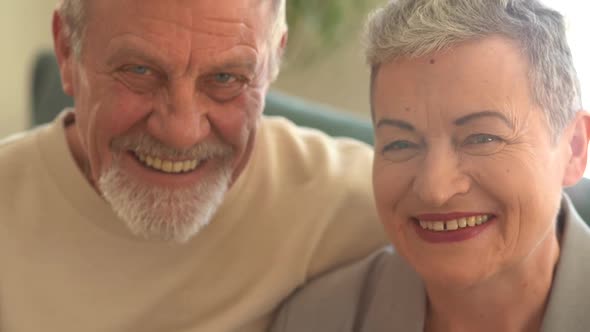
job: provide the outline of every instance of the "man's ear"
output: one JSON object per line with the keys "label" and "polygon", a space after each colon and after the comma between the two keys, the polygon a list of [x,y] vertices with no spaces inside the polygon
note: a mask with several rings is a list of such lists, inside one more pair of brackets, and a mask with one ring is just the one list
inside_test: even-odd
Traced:
{"label": "man's ear", "polygon": [[274,52],[272,56],[273,58],[270,64],[270,71],[269,76],[271,82],[275,80],[279,74],[280,68],[286,49],[288,37],[288,31],[286,27],[285,27],[284,31],[281,36],[278,42],[275,40],[272,41],[272,47],[271,51]]}
{"label": "man's ear", "polygon": [[563,186],[573,186],[581,179],[584,174],[587,165],[588,157],[588,147],[590,139],[590,114],[586,112],[578,112],[570,127],[572,131],[569,135],[569,146],[571,153],[570,158],[566,166],[563,182]]}
{"label": "man's ear", "polygon": [[285,53],[288,42],[288,29],[285,29],[285,30],[280,40],[278,54],[282,57],[284,54]]}
{"label": "man's ear", "polygon": [[67,26],[63,19],[56,9],[53,14],[52,27],[52,32],[54,44],[54,50],[59,68],[60,72],[63,92],[72,97],[74,93],[72,72],[74,59],[73,49],[72,49]]}

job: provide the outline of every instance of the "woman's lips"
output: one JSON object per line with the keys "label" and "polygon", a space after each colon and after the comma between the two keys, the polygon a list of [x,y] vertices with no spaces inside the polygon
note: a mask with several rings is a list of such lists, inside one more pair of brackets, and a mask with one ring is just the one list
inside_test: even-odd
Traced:
{"label": "woman's lips", "polygon": [[485,213],[451,213],[449,214],[424,214],[413,218],[412,222],[417,233],[425,241],[434,243],[463,241],[476,236],[488,227],[492,223],[497,219],[493,214]]}
{"label": "woman's lips", "polygon": [[493,215],[489,214],[465,214],[461,216],[457,214],[451,216],[449,215],[444,216],[442,215],[431,215],[425,218],[423,215],[416,218],[418,223],[423,229],[427,229],[433,231],[453,231],[464,228],[478,226],[487,222],[493,218]]}

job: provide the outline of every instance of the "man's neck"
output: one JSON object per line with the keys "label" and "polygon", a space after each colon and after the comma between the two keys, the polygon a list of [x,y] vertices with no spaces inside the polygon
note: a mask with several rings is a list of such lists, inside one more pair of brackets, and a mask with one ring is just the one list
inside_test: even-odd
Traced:
{"label": "man's neck", "polygon": [[80,138],[77,129],[74,116],[72,113],[66,120],[64,124],[66,140],[71,154],[72,155],[77,166],[84,176],[95,189],[96,187],[91,175],[88,162],[85,156],[84,149],[80,141]]}
{"label": "man's neck", "polygon": [[443,286],[427,286],[429,301],[425,324],[425,332],[442,332],[451,331],[455,332],[470,331],[539,331],[551,288],[554,270],[559,258],[559,245],[556,233],[553,229],[534,251],[534,252],[517,266],[478,285],[467,289],[450,288]]}

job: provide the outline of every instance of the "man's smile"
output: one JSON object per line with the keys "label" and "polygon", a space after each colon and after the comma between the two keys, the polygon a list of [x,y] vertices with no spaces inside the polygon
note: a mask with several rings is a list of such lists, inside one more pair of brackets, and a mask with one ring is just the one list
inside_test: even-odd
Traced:
{"label": "man's smile", "polygon": [[169,160],[155,156],[150,155],[137,152],[133,152],[136,158],[145,166],[152,169],[166,173],[174,174],[190,172],[194,170],[200,165],[203,160],[199,159],[185,160]]}

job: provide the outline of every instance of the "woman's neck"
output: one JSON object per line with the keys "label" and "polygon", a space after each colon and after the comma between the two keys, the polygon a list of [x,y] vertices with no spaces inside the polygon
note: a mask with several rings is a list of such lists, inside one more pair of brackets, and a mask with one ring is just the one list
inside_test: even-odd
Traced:
{"label": "woman's neck", "polygon": [[554,270],[559,258],[559,245],[556,233],[552,231],[530,256],[525,259],[521,264],[474,287],[463,289],[446,285],[433,285],[427,283],[428,305],[425,323],[425,332],[497,331],[539,331],[542,321],[548,297],[550,293]]}

